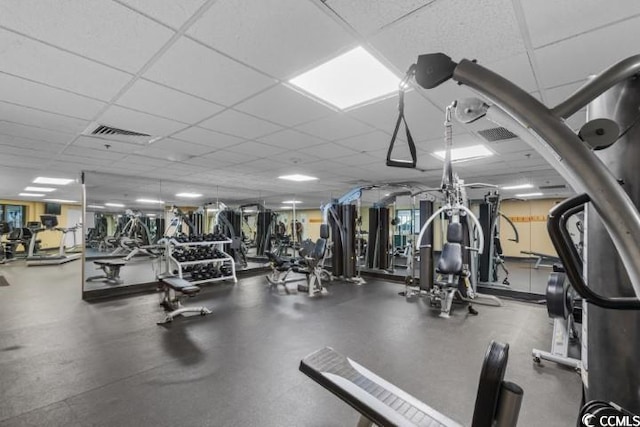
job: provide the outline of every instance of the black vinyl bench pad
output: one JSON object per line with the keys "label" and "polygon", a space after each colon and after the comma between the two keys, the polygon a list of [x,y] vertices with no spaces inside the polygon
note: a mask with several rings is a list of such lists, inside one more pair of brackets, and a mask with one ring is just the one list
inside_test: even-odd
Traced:
{"label": "black vinyl bench pad", "polygon": [[174,290],[182,293],[186,295],[192,295],[197,294],[200,290],[199,286],[192,285],[189,281],[182,279],[178,277],[168,277],[160,279],[162,280],[160,281]]}
{"label": "black vinyl bench pad", "polygon": [[386,426],[461,427],[461,425],[442,414],[348,358],[327,347],[315,352],[304,358],[300,364],[300,371],[304,373],[347,403],[377,425]]}
{"label": "black vinyl bench pad", "polygon": [[93,261],[95,265],[101,266],[105,266],[120,267],[124,266],[128,263],[127,262],[123,260],[101,260],[97,261]]}

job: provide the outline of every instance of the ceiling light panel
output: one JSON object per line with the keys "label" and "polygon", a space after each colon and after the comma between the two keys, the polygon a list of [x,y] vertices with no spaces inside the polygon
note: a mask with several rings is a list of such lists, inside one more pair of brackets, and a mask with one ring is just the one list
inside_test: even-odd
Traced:
{"label": "ceiling light panel", "polygon": [[141,199],[136,199],[136,202],[140,203],[151,204],[164,204],[164,201],[153,199],[139,198]]}
{"label": "ceiling light panel", "polygon": [[501,188],[504,190],[515,190],[532,188],[535,187],[531,184],[522,184],[518,185],[504,186]]}
{"label": "ceiling light panel", "polygon": [[358,47],[329,61],[290,80],[289,83],[321,100],[341,109],[345,109],[393,93],[397,90],[400,79],[362,47]]}
{"label": "ceiling light panel", "polygon": [[[474,145],[472,146],[456,148],[451,149],[451,161],[454,162],[466,161],[485,157],[492,156],[493,152],[483,145]],[[438,159],[444,160],[446,152],[445,150],[440,150],[433,153]]]}
{"label": "ceiling light panel", "polygon": [[74,179],[60,178],[40,177],[36,177],[38,178],[34,179],[33,183],[38,184],[60,185],[67,185],[70,183],[75,181]]}
{"label": "ceiling light panel", "polygon": [[38,193],[19,193],[19,196],[26,197],[44,197],[44,194]]}
{"label": "ceiling light panel", "polygon": [[515,197],[530,197],[541,196],[544,194],[540,192],[533,192],[531,193],[516,194]]}
{"label": "ceiling light panel", "polygon": [[47,193],[52,192],[56,190],[55,188],[45,187],[38,187],[28,186],[26,187],[25,187],[24,191],[29,192],[40,192]]}
{"label": "ceiling light panel", "polygon": [[318,179],[318,178],[300,174],[294,174],[292,175],[285,175],[277,177],[280,179],[298,182],[313,181]]}
{"label": "ceiling light panel", "polygon": [[187,198],[197,198],[202,197],[202,194],[198,193],[184,192],[180,193],[178,193],[177,192],[176,197]]}

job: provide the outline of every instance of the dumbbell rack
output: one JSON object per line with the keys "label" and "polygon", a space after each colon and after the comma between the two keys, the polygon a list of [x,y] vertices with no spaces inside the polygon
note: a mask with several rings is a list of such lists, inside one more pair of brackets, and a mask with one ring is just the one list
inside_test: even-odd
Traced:
{"label": "dumbbell rack", "polygon": [[[194,242],[186,242],[182,243],[172,238],[165,240],[166,248],[165,252],[166,262],[166,271],[169,273],[173,271],[172,265],[176,266],[178,273],[178,277],[183,278],[183,267],[198,264],[209,264],[229,262],[232,270],[232,274],[218,277],[200,280],[190,281],[194,285],[207,282],[215,282],[233,279],[236,284],[238,280],[236,274],[235,262],[233,258],[223,250],[223,245],[232,243],[231,239],[225,240]],[[218,246],[219,250],[226,256],[218,258],[213,258],[191,261],[179,261],[173,257],[173,252],[176,247],[196,247],[198,246]]]}

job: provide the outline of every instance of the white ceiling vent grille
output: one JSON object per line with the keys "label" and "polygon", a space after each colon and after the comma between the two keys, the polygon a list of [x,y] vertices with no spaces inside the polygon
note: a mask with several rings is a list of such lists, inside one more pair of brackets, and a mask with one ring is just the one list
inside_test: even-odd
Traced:
{"label": "white ceiling vent grille", "polygon": [[492,128],[478,131],[478,134],[484,138],[489,142],[494,142],[504,140],[512,139],[518,136],[503,127],[495,127],[497,128]]}
{"label": "white ceiling vent grille", "polygon": [[160,139],[160,137],[141,132],[123,129],[101,124],[93,123],[81,133],[86,136],[107,140],[117,141],[137,144],[142,145],[148,144]]}

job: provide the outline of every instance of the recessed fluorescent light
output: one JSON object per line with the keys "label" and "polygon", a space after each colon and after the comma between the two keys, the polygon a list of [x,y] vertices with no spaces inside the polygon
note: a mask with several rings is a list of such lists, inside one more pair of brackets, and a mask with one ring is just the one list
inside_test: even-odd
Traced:
{"label": "recessed fluorescent light", "polygon": [[140,203],[157,204],[164,204],[164,201],[152,199],[139,198],[141,199],[137,199],[136,202]]}
{"label": "recessed fluorescent light", "polygon": [[36,177],[38,178],[34,179],[33,183],[40,184],[61,185],[66,185],[70,183],[75,181],[74,179],[58,178],[40,177]]}
{"label": "recessed fluorescent light", "polygon": [[87,208],[100,209],[105,209],[105,206],[97,205],[87,205]]}
{"label": "recessed fluorescent light", "polygon": [[280,209],[283,210],[288,210],[293,209],[292,206],[281,206]]}
{"label": "recessed fluorescent light", "polygon": [[156,214],[154,213],[147,213],[146,216],[156,216]]}
{"label": "recessed fluorescent light", "polygon": [[[493,155],[491,151],[483,145],[479,144],[480,145],[476,145],[465,147],[455,148],[451,149],[451,162],[457,161],[457,162],[470,160],[479,158],[486,157]],[[433,153],[433,154],[444,161],[446,152],[445,150],[441,150]]]}
{"label": "recessed fluorescent light", "polygon": [[44,197],[44,194],[36,193],[19,193],[19,196],[26,197]]}
{"label": "recessed fluorescent light", "polygon": [[24,190],[24,191],[31,192],[42,192],[46,193],[55,191],[56,190],[55,188],[41,187],[37,187],[27,186]]}
{"label": "recessed fluorescent light", "polygon": [[512,190],[523,189],[531,188],[535,187],[531,184],[519,184],[521,185],[503,186],[502,189],[505,190]]}
{"label": "recessed fluorescent light", "polygon": [[178,193],[177,192],[176,197],[187,198],[197,198],[202,197],[202,194],[196,193],[184,192],[182,193]]}
{"label": "recessed fluorescent light", "polygon": [[105,203],[105,206],[112,207],[116,207],[121,208],[125,207],[125,205],[120,203],[114,203],[108,202],[110,203]]}
{"label": "recessed fluorescent light", "polygon": [[540,192],[535,192],[533,193],[528,193],[520,194],[516,194],[515,197],[528,197],[541,196],[544,194]]}
{"label": "recessed fluorescent light", "polygon": [[286,204],[299,204],[303,203],[302,201],[294,200],[287,200],[289,201],[284,201],[281,203]]}
{"label": "recessed fluorescent light", "polygon": [[288,81],[290,84],[305,91],[321,100],[339,108],[344,109],[393,93],[398,90],[400,79],[372,55],[361,46],[328,61]]}
{"label": "recessed fluorescent light", "polygon": [[61,199],[57,199],[53,198],[55,199],[43,199],[46,201],[58,203],[78,203],[80,202],[73,200]]}
{"label": "recessed fluorescent light", "polygon": [[279,176],[278,178],[280,179],[293,181],[300,182],[316,180],[319,178],[298,174],[292,174],[294,175],[289,175]]}

